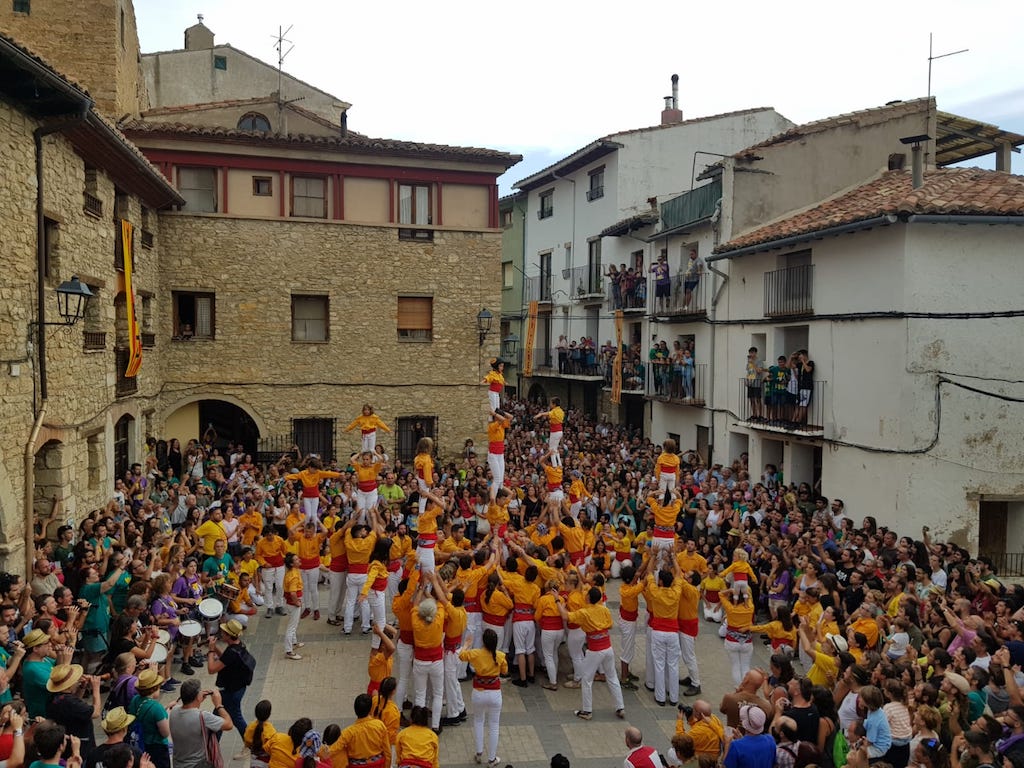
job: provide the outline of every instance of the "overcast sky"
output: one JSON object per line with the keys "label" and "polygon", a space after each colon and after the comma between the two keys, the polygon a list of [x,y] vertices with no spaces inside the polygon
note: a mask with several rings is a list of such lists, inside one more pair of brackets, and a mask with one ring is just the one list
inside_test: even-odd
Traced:
{"label": "overcast sky", "polygon": [[[369,2],[236,0],[134,0],[143,52],[183,48],[183,31],[202,13],[219,43],[227,43],[276,65],[274,39],[279,26],[293,26],[288,36],[294,47],[285,62],[285,71],[353,104],[348,126],[371,136],[503,149],[525,157],[501,179],[501,195],[515,182],[605,134],[658,123],[672,73],[680,74],[680,106],[687,118],[768,105],[797,123],[927,94],[928,32],[935,32],[935,55],[969,47],[970,52],[933,62],[932,90],[941,108],[1024,134],[1024,41],[1019,3],[1002,0],[908,2],[869,0],[853,3],[727,1],[696,4],[671,0],[648,0],[643,3],[570,0],[521,0],[505,3],[462,0]],[[1013,172],[1024,173],[1024,158],[1014,154]]]}

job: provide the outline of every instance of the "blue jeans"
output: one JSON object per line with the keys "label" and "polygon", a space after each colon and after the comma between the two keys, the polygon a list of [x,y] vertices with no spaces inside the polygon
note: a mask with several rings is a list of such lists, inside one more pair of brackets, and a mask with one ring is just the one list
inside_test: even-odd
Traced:
{"label": "blue jeans", "polygon": [[247,724],[242,713],[241,704],[247,688],[243,687],[235,691],[228,691],[221,688],[221,693],[223,705],[236,729],[240,734],[244,734]]}

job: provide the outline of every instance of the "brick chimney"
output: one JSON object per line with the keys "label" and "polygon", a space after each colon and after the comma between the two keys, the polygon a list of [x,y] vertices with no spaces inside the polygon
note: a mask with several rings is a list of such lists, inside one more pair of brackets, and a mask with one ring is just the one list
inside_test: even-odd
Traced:
{"label": "brick chimney", "polygon": [[198,14],[198,23],[186,29],[184,33],[185,45],[185,50],[197,50],[212,49],[214,46],[214,33],[203,24],[203,14]]}
{"label": "brick chimney", "polygon": [[661,125],[667,125],[681,123],[683,120],[683,113],[678,107],[678,85],[679,77],[676,73],[671,76],[672,88],[672,96],[665,96],[665,107],[661,114]]}

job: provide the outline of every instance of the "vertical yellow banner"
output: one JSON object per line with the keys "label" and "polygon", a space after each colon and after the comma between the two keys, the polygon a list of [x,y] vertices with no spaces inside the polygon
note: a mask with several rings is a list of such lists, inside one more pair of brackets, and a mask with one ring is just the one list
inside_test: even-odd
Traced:
{"label": "vertical yellow banner", "polygon": [[524,344],[524,353],[523,376],[528,377],[532,376],[533,368],[536,330],[539,301],[531,301],[528,308],[528,321],[525,341]]}
{"label": "vertical yellow banner", "polygon": [[126,308],[130,349],[129,360],[124,375],[127,378],[135,377],[140,369],[142,360],[142,349],[140,333],[137,320],[133,284],[132,224],[126,220],[121,220],[122,246]]}
{"label": "vertical yellow banner", "polygon": [[615,404],[621,403],[622,380],[622,366],[623,332],[624,314],[622,310],[616,310],[615,315],[616,351],[613,361],[611,402]]}

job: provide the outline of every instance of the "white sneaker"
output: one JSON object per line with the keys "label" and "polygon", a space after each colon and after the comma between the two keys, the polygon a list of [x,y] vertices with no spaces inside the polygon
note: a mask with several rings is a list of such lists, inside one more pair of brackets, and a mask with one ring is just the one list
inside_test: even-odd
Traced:
{"label": "white sneaker", "polygon": [[286,658],[293,660],[302,660],[302,656],[299,654],[294,652],[286,652]]}

